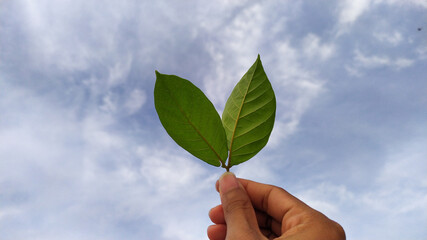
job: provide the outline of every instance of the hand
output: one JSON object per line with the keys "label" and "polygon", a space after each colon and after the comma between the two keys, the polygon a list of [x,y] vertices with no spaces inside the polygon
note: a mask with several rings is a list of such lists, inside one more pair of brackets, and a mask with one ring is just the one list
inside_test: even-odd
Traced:
{"label": "hand", "polygon": [[222,204],[211,209],[209,213],[210,218],[215,225],[209,226],[207,232],[210,240],[249,240],[272,239],[295,240],[345,240],[345,234],[343,228],[337,223],[331,220],[321,213],[313,209],[298,199],[279,187],[259,183],[243,179],[237,179],[231,172],[225,172],[216,183],[216,187],[220,194]]}

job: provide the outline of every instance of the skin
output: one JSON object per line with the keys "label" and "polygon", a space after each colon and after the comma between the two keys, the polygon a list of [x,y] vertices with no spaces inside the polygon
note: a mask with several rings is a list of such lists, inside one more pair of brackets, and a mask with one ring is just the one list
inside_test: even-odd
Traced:
{"label": "skin", "polygon": [[295,240],[346,240],[344,229],[339,224],[331,220],[321,213],[313,209],[298,199],[279,187],[259,183],[244,179],[237,179],[232,172],[225,172],[216,183],[216,187],[220,194],[221,204],[211,209],[209,213],[210,218],[214,224],[208,227],[207,233],[210,240],[251,240],[272,239]]}

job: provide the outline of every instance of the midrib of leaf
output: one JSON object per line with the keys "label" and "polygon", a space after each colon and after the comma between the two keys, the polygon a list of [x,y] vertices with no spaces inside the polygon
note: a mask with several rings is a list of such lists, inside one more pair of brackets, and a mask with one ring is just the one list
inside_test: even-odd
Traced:
{"label": "midrib of leaf", "polygon": [[201,133],[192,123],[185,113],[185,112],[181,107],[179,104],[179,103],[175,97],[171,94],[170,94],[173,99],[174,97],[174,100],[176,103],[180,111],[184,116],[188,123],[197,133],[203,140],[214,153],[222,165],[224,165],[224,163],[220,156],[219,155],[211,145]]}
{"label": "midrib of leaf", "polygon": [[256,61],[256,65],[252,74],[248,85],[246,90],[241,104],[240,105],[237,117],[235,121],[235,123],[231,139],[230,144],[229,155],[227,168],[231,168],[232,152],[233,148],[234,138],[236,131],[237,125],[239,121],[241,112],[242,112],[243,106],[245,102],[251,84],[253,79],[253,77],[258,65],[258,61]]}

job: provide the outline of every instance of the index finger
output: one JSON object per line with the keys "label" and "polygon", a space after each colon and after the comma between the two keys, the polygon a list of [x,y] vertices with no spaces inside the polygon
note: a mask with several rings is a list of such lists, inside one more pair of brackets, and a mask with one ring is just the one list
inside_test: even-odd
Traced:
{"label": "index finger", "polygon": [[300,200],[295,197],[283,189],[272,185],[263,184],[245,179],[238,178],[240,182],[247,192],[249,196],[254,207],[259,210],[265,212],[269,215],[275,220],[279,222],[283,221],[285,215],[287,215],[287,219],[289,219],[293,216],[299,215],[303,212],[311,208]]}

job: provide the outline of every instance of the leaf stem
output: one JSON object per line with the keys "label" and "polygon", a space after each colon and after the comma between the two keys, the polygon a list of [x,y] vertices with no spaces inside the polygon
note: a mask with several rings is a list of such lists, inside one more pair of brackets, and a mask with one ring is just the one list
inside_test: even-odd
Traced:
{"label": "leaf stem", "polygon": [[225,163],[223,167],[226,169],[227,172],[229,172],[229,171],[231,167],[230,164],[231,166],[230,162],[230,158],[228,158],[228,163],[226,166]]}
{"label": "leaf stem", "polygon": [[222,168],[226,168],[226,166],[225,161],[222,161],[222,159],[220,159],[221,165]]}

